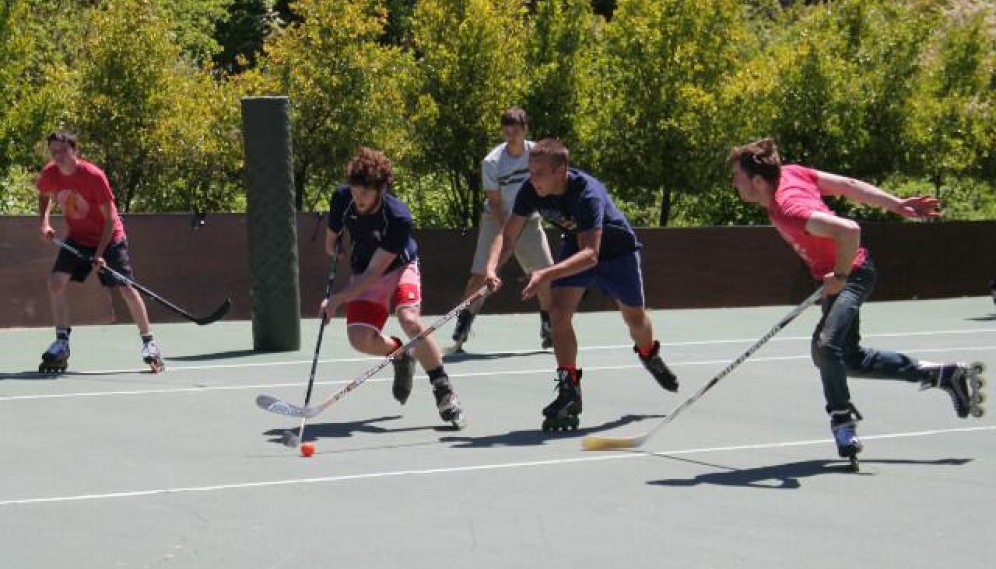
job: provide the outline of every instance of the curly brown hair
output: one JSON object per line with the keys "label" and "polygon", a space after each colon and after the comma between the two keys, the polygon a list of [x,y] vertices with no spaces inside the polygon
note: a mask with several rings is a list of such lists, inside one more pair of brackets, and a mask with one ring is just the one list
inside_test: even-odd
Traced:
{"label": "curly brown hair", "polygon": [[389,190],[394,178],[393,170],[391,162],[383,153],[368,147],[360,147],[348,164],[345,171],[347,184],[379,189],[383,191]]}

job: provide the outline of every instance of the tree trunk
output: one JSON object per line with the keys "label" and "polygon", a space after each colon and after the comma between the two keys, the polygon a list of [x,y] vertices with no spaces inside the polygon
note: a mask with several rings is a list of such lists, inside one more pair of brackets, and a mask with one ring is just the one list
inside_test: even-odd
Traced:
{"label": "tree trunk", "polygon": [[307,176],[308,164],[302,160],[300,164],[294,168],[294,199],[295,209],[298,213],[304,211],[305,191],[305,183]]}
{"label": "tree trunk", "polygon": [[672,202],[672,191],[664,187],[661,192],[661,196],[659,224],[660,227],[667,227],[671,213],[673,203]]}

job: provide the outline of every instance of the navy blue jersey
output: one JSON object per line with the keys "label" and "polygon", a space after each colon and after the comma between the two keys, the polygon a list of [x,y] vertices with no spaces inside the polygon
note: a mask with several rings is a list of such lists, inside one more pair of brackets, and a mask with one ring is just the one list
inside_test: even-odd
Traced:
{"label": "navy blue jersey", "polygon": [[412,235],[413,229],[413,218],[407,205],[392,194],[385,192],[381,207],[373,214],[362,215],[357,211],[348,185],[339,185],[332,194],[328,228],[339,234],[345,228],[349,234],[351,247],[350,252],[350,261],[351,271],[355,274],[365,272],[377,248],[398,255],[385,271],[387,273],[417,259],[417,245]]}
{"label": "navy blue jersey", "polygon": [[592,176],[580,170],[568,168],[567,189],[563,194],[540,197],[529,180],[523,183],[516,197],[513,213],[526,218],[536,210],[548,222],[564,231],[562,259],[578,251],[577,233],[601,227],[602,234],[598,260],[611,259],[640,249],[641,245],[626,218],[613,203],[604,185]]}

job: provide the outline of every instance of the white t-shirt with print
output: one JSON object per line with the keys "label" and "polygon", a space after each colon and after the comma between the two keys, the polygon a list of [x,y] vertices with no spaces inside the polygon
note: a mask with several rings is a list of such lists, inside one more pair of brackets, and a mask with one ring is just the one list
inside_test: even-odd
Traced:
{"label": "white t-shirt with print", "polygon": [[[506,214],[510,214],[518,191],[522,184],[529,176],[528,166],[529,152],[534,143],[527,140],[525,144],[525,151],[519,156],[512,156],[507,150],[507,143],[502,143],[495,147],[482,161],[482,190],[500,190],[503,208]],[[486,199],[484,207],[485,213],[490,213],[490,205]]]}

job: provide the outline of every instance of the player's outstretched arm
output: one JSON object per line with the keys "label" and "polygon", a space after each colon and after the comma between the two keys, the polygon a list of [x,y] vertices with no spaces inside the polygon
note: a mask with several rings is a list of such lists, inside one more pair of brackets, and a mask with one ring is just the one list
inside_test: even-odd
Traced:
{"label": "player's outstretched arm", "polygon": [[822,171],[818,171],[817,185],[823,195],[841,195],[858,202],[887,210],[906,218],[934,218],[940,215],[939,202],[931,196],[917,196],[909,198],[900,198],[885,191],[867,182],[848,177]]}

